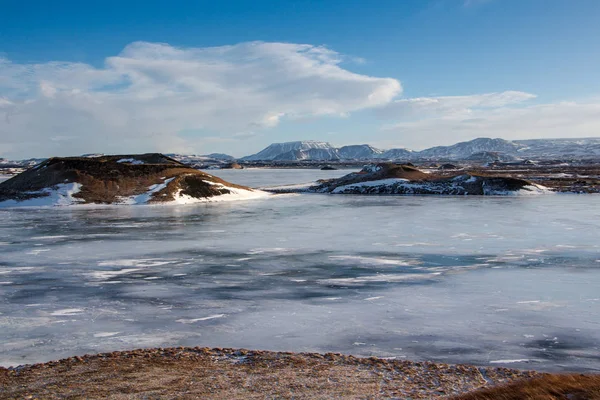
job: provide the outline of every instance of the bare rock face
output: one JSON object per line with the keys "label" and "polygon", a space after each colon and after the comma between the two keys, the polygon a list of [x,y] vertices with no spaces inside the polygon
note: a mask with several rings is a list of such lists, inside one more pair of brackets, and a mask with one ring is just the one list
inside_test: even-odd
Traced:
{"label": "bare rock face", "polygon": [[89,157],[51,158],[32,168],[0,184],[0,206],[39,205],[63,205],[92,203],[107,204],[189,203],[203,201],[214,201],[224,196],[228,199],[261,197],[265,193],[224,181],[219,178],[188,167],[173,159],[158,153],[149,154]]}
{"label": "bare rock face", "polygon": [[387,163],[368,165],[358,172],[349,174],[340,178],[320,182],[320,184],[312,187],[307,191],[322,193],[343,194],[387,194],[452,195],[500,195],[523,194],[539,194],[549,192],[547,188],[522,179],[509,177],[487,176],[482,174],[478,175],[467,173],[463,173],[451,176],[441,176],[422,171],[412,166]]}

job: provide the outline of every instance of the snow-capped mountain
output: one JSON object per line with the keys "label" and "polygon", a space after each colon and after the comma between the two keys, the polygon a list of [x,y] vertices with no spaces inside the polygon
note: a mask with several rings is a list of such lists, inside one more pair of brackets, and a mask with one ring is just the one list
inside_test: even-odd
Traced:
{"label": "snow-capped mountain", "polygon": [[328,161],[335,161],[340,159],[336,149],[325,149],[311,148],[313,149],[299,150],[293,150],[279,155],[272,159],[274,161],[288,161],[305,160]]}
{"label": "snow-capped mountain", "polygon": [[311,141],[295,141],[297,142],[273,143],[258,153],[248,156],[242,158],[242,160],[251,161],[271,161],[275,160],[284,161],[307,160],[336,160],[340,158],[337,149],[327,142]]}
{"label": "snow-capped mountain", "polygon": [[484,152],[494,152],[501,153],[514,154],[525,146],[503,139],[478,138],[467,142],[462,142],[449,146],[440,146],[431,148],[418,152],[417,157],[424,159],[454,159],[458,160],[467,158],[473,154]]}
{"label": "snow-capped mountain", "polygon": [[589,158],[600,158],[600,138],[585,138],[581,139],[545,139],[523,140],[513,141],[522,147],[519,150],[519,155],[529,158],[570,158],[574,159]]}
{"label": "snow-capped mountain", "polygon": [[211,159],[227,161],[231,161],[235,160],[235,157],[232,156],[227,154],[219,153],[211,153],[203,156]]}
{"label": "snow-capped mountain", "polygon": [[390,149],[382,153],[378,158],[389,160],[409,160],[415,158],[415,152],[411,150],[403,148],[397,148],[393,149]]}
{"label": "snow-capped mountain", "polygon": [[206,155],[189,155],[175,154],[171,153],[166,155],[178,161],[188,165],[194,165],[198,164],[214,162],[218,163],[223,162],[230,162],[236,159],[230,155],[218,153],[214,153]]}
{"label": "snow-capped mountain", "polygon": [[367,144],[345,146],[337,148],[326,142],[308,141],[302,141],[273,144],[256,154],[241,159],[248,161],[287,161],[310,160],[328,161],[339,160],[372,160],[376,159],[399,160],[467,160],[475,154],[485,154],[491,159],[493,154],[497,154],[499,160],[508,160],[529,158],[534,159],[571,159],[600,158],[600,138],[572,139],[549,139],[519,140],[511,141],[498,138],[478,138],[473,140],[448,146],[438,146],[419,151],[402,148],[396,148],[385,151],[373,147]]}
{"label": "snow-capped mountain", "polygon": [[343,159],[354,160],[364,160],[371,159],[380,157],[385,151],[373,147],[367,144],[363,144],[361,145],[352,145],[344,146],[338,149],[339,156]]}

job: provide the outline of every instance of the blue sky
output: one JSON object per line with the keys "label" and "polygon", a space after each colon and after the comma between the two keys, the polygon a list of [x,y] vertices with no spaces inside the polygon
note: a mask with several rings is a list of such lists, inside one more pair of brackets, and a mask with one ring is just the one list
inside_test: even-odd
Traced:
{"label": "blue sky", "polygon": [[238,1],[1,1],[0,26],[0,117],[0,156],[14,157],[62,155],[92,152],[177,151],[192,153],[225,152],[242,155],[254,152],[272,142],[305,139],[326,140],[338,145],[367,142],[382,147],[421,148],[484,136],[519,138],[600,136],[600,2],[593,0],[522,0]]}

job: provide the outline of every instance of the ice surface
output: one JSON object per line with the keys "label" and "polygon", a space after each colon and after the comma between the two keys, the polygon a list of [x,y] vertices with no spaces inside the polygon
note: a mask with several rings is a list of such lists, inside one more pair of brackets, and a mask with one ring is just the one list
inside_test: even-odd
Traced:
{"label": "ice surface", "polygon": [[[141,207],[0,209],[0,240],[3,244],[0,260],[0,365],[15,365],[88,353],[153,346],[216,346],[298,351],[329,351],[407,359],[501,365],[548,370],[600,370],[600,261],[598,197],[578,195],[471,198],[333,196],[312,194],[295,196],[274,196],[268,201],[201,203],[183,207]],[[252,186],[274,184],[313,181],[327,171],[219,171],[225,179]]]}

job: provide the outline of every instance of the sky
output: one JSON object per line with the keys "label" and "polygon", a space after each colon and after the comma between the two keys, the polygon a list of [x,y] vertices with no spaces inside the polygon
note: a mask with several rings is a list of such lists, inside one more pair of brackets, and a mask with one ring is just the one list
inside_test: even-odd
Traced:
{"label": "sky", "polygon": [[297,0],[145,1],[0,0],[0,157],[12,159],[102,153],[118,154],[152,152],[199,154],[218,152],[239,156],[254,154],[274,141],[323,140],[338,146],[367,143],[383,149],[403,147],[417,150],[482,137],[513,139],[600,137],[600,0]]}

